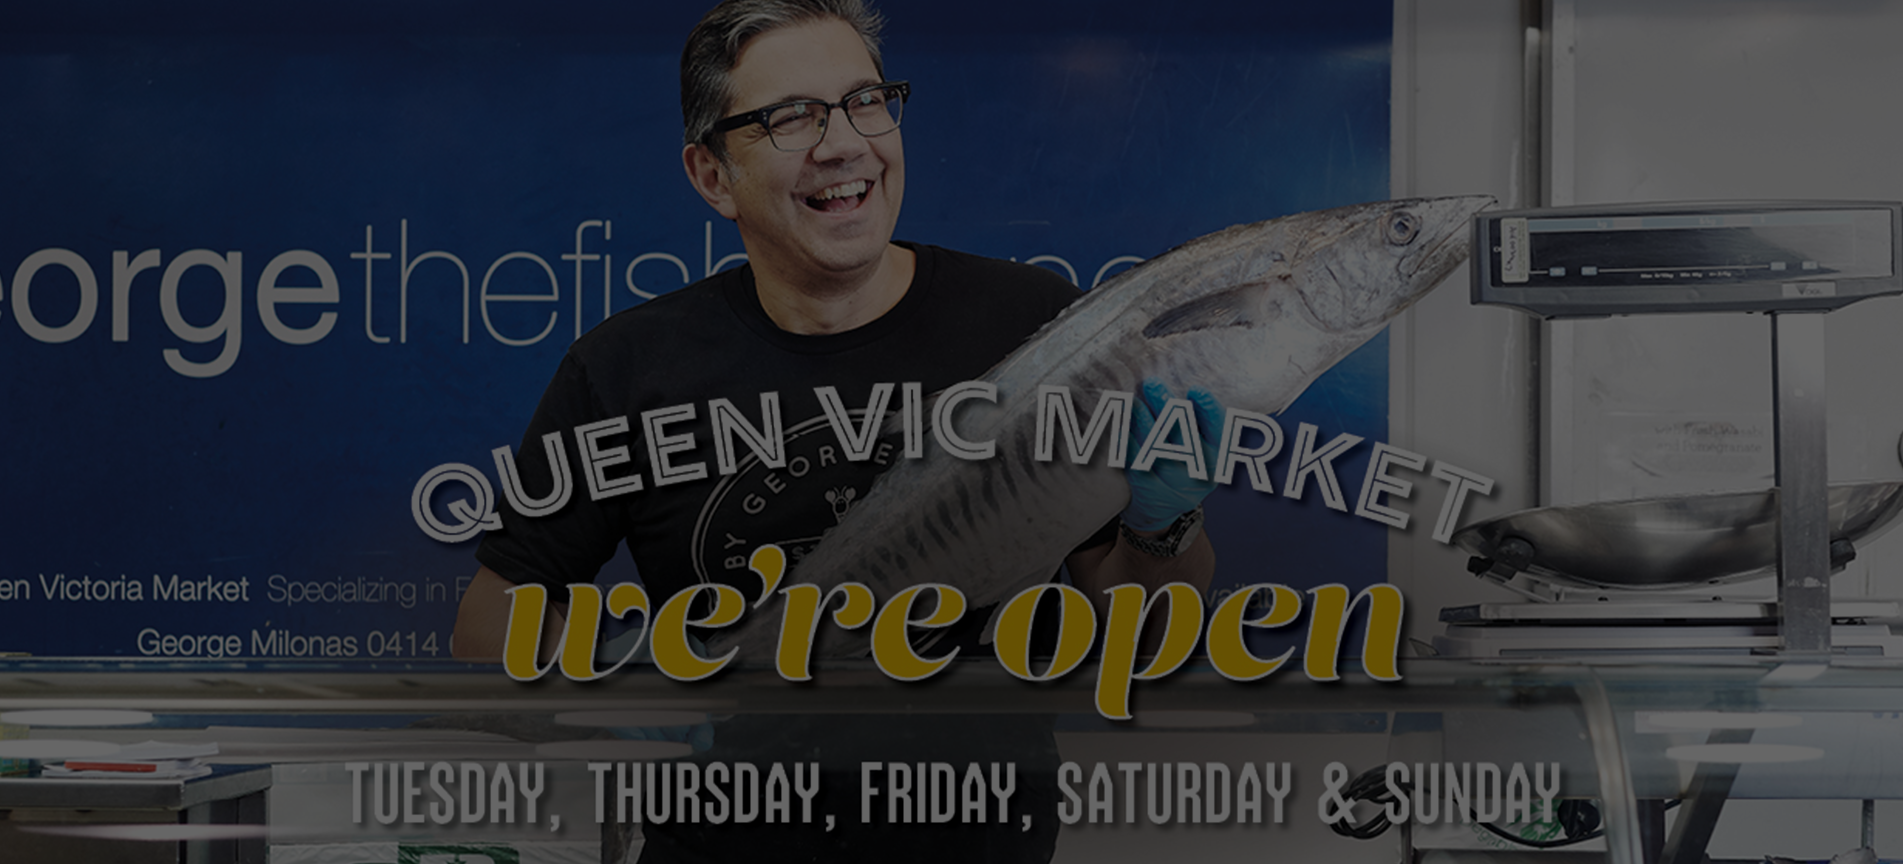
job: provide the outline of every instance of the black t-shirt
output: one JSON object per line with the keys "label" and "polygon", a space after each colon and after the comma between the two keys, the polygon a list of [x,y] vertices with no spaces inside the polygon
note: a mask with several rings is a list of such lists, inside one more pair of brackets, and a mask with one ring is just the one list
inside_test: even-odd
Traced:
{"label": "black t-shirt", "polygon": [[[553,488],[542,436],[558,433],[574,479],[568,504],[545,516],[527,516],[501,505],[503,529],[484,538],[475,557],[505,579],[558,586],[592,580],[624,539],[655,604],[698,582],[726,582],[755,597],[760,581],[745,565],[756,546],[774,541],[797,561],[871,489],[874,477],[903,457],[890,442],[874,447],[869,460],[851,462],[823,413],[815,386],[832,386],[855,422],[861,422],[875,383],[895,384],[890,410],[900,407],[903,383],[917,383],[922,395],[981,376],[1080,295],[1075,286],[1046,269],[908,243],[918,262],[905,298],[871,324],[833,335],[798,335],[775,327],[755,295],[752,268],[731,269],[612,317],[569,348],[516,453],[523,495],[537,500]],[[810,826],[717,826],[650,824],[642,860],[888,860],[910,848],[923,860],[1048,860],[1056,837],[1054,778],[1056,751],[1045,716],[845,716],[737,716],[717,724],[714,748],[694,761],[817,761],[824,766],[826,795],[846,823],[830,834]],[[858,764],[865,759],[904,761],[1009,761],[1021,771],[1012,811],[1036,816],[1030,833],[1015,824],[904,826],[858,824]],[[727,400],[755,430],[765,430],[764,392],[776,394],[787,449],[783,468],[767,468],[736,435],[732,472],[724,471],[712,434],[713,400]],[[594,486],[641,481],[640,490],[594,498],[576,427],[625,418],[628,431],[598,437],[596,454],[624,446],[628,460],[601,470]],[[694,417],[659,423],[657,437],[645,433],[644,413],[686,405]],[[987,616],[973,612],[960,640],[973,639]],[[649,437],[663,448],[659,473]]]}
{"label": "black t-shirt", "polygon": [[[918,258],[914,278],[901,302],[879,319],[849,332],[816,336],[787,333],[771,323],[757,299],[750,267],[725,272],[611,317],[572,345],[545,394],[516,454],[524,495],[537,499],[553,488],[542,436],[559,433],[574,479],[569,504],[548,515],[529,517],[502,506],[504,529],[485,536],[477,559],[509,581],[559,586],[592,580],[625,539],[653,603],[701,581],[726,582],[755,597],[761,586],[744,562],[754,548],[776,542],[796,561],[867,492],[878,473],[903,456],[894,447],[876,447],[867,461],[850,461],[825,418],[814,387],[832,386],[857,424],[875,384],[917,382],[924,395],[982,375],[1080,295],[1076,288],[1049,270],[909,243]],[[932,861],[1048,861],[1055,841],[1055,747],[1047,718],[1028,716],[740,715],[715,725],[714,747],[693,761],[817,761],[823,765],[825,797],[845,822],[833,833],[811,826],[647,825],[642,861],[884,861],[896,856]],[[1020,773],[1012,812],[1035,815],[1030,832],[1018,824],[858,825],[858,765],[864,761],[1012,762]],[[727,399],[754,429],[765,428],[761,393],[777,393],[786,449],[784,468],[768,469],[736,438],[733,471],[724,473],[712,438],[711,401]],[[601,472],[608,486],[638,475],[642,489],[594,499],[575,428],[625,417],[629,432],[601,436],[594,450],[625,447],[630,460]],[[676,406],[691,407],[693,418],[660,424],[656,442],[665,446],[691,434],[694,446],[662,453],[668,473],[706,473],[698,478],[660,484],[641,415]],[[902,387],[895,385],[890,410],[900,406]],[[973,611],[967,620],[981,626],[987,615]],[[1106,531],[1084,545],[1109,541]]]}
{"label": "black t-shirt", "polygon": [[[569,503],[555,513],[530,518],[502,505],[503,529],[486,535],[476,555],[480,562],[512,582],[560,586],[591,581],[624,539],[655,604],[698,582],[726,582],[755,597],[761,586],[745,564],[753,548],[776,542],[797,562],[869,490],[876,475],[903,457],[890,443],[875,447],[866,461],[850,461],[823,413],[815,387],[833,387],[857,424],[876,383],[895,384],[888,411],[899,409],[904,382],[918,382],[923,395],[980,376],[1080,295],[1080,291],[1050,270],[909,243],[917,261],[913,282],[897,306],[863,327],[837,334],[801,335],[778,329],[760,306],[749,267],[728,271],[615,315],[574,343],[546,391],[516,455],[522,490],[532,500],[554,488],[542,436],[558,432],[567,452],[573,480]],[[743,434],[733,434],[732,472],[724,471],[712,433],[713,401],[727,399],[747,426],[765,431],[764,393],[775,393],[784,430],[785,467],[768,469],[750,450]],[[596,456],[624,447],[629,461],[591,470],[575,429],[623,417],[628,431],[594,436]],[[644,412],[676,409],[654,426],[664,472],[657,472]],[[595,499],[593,485],[606,485],[611,494]]]}

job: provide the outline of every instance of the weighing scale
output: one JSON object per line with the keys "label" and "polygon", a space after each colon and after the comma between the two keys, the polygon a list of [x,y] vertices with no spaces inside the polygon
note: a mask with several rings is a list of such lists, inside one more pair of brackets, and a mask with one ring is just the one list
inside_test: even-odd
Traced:
{"label": "weighing scale", "polygon": [[[1442,610],[1447,633],[1434,641],[1440,655],[1469,657],[1754,654],[1823,659],[1836,653],[1903,657],[1903,640],[1880,620],[1903,617],[1896,600],[1831,601],[1828,578],[1903,514],[1903,482],[1827,487],[1823,314],[1866,298],[1903,293],[1903,205],[1894,202],[1781,201],[1672,203],[1535,209],[1484,213],[1474,219],[1472,302],[1513,307],[1546,318],[1731,311],[1767,313],[1772,323],[1776,487],[1756,492],[1645,499],[1528,510],[1477,523],[1455,533],[1454,542],[1472,555],[1468,570],[1528,598],[1526,603],[1486,603]],[[1735,583],[1776,573],[1776,598],[1734,594]]]}

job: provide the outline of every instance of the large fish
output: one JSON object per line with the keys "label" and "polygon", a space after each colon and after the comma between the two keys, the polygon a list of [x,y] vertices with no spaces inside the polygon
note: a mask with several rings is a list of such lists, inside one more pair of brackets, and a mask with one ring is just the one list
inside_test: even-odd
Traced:
{"label": "large fish", "polygon": [[[1130,496],[1122,470],[1104,468],[1101,448],[1089,466],[1033,459],[1039,385],[1069,386],[1079,416],[1088,416],[1104,391],[1137,391],[1145,378],[1157,378],[1179,393],[1193,386],[1209,391],[1226,406],[1273,414],[1291,404],[1316,377],[1380,331],[1388,321],[1438,284],[1467,257],[1470,219],[1493,199],[1471,196],[1372,203],[1295,215],[1225,230],[1190,241],[1093,289],[991,370],[983,379],[997,387],[997,406],[967,402],[955,426],[965,441],[996,441],[994,457],[970,462],[928,445],[924,458],[899,461],[796,567],[787,580],[829,587],[849,580],[867,584],[881,601],[907,586],[928,582],[952,584],[965,593],[970,610],[982,608],[1050,578],[1069,551],[1123,510]],[[718,650],[737,645],[755,663],[773,656],[781,620],[777,597],[710,642]],[[862,636],[821,640],[820,654],[838,656],[864,652]]]}

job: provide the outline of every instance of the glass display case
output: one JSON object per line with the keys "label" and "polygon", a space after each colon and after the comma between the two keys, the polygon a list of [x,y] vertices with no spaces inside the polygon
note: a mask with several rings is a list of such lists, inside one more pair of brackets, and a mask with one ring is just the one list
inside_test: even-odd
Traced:
{"label": "glass display case", "polygon": [[[1563,849],[1619,864],[1700,861],[1728,800],[1829,799],[1865,802],[1903,797],[1903,663],[1841,658],[1825,666],[1743,658],[1671,666],[1406,660],[1402,681],[1380,682],[1353,674],[1329,683],[1285,675],[1238,683],[1202,667],[1134,684],[1131,720],[1108,720],[1097,711],[1094,674],[1033,684],[988,661],[964,661],[927,683],[896,683],[868,663],[826,663],[809,683],[788,683],[770,669],[732,668],[708,680],[683,684],[637,666],[593,682],[509,680],[496,665],[434,662],[360,664],[16,659],[0,665],[0,702],[16,753],[41,755],[0,785],[12,847],[55,857],[83,842],[159,852],[159,860],[384,861],[629,861],[657,815],[710,837],[745,832],[771,820],[823,835],[829,823],[880,823],[899,843],[1004,820],[1022,835],[1046,835],[1058,860],[1136,860],[1152,839],[1209,844],[1196,854],[1210,861],[1325,853],[1343,861],[1509,859]],[[172,797],[185,781],[52,778],[62,748],[147,742],[216,743],[213,778],[252,777],[254,787],[198,796],[195,803],[268,794],[268,819],[255,803],[215,814]],[[1875,843],[1869,818],[1860,837],[1827,838],[1809,857]],[[71,710],[132,712],[84,726],[84,715],[29,713]],[[211,825],[138,834],[127,824]],[[1484,821],[1501,841],[1473,845]]]}

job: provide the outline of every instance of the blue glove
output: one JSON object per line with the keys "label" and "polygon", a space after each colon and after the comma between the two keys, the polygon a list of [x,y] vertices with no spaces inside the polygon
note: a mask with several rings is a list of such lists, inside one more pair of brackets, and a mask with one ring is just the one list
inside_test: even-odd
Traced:
{"label": "blue glove", "polygon": [[[1182,460],[1169,458],[1156,459],[1148,471],[1125,470],[1131,493],[1130,502],[1121,515],[1123,522],[1136,531],[1154,531],[1166,528],[1184,514],[1194,510],[1215,487],[1213,467],[1218,454],[1225,416],[1223,407],[1208,391],[1191,388],[1186,395],[1194,408],[1203,452],[1205,480],[1193,478]],[[1133,465],[1137,455],[1171,396],[1168,387],[1156,378],[1143,381],[1141,396],[1134,406],[1127,464]]]}

